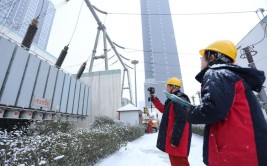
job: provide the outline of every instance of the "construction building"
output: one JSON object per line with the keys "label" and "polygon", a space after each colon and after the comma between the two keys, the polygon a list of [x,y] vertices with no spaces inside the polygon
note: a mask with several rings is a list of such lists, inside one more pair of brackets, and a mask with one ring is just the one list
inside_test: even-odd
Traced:
{"label": "construction building", "polygon": [[[144,52],[145,81],[145,86],[144,84],[145,92],[145,100],[149,97],[148,87],[155,87],[156,92],[158,97],[161,101],[165,101],[166,97],[162,90],[167,89],[164,85],[169,78],[173,77],[177,77],[182,80],[180,65],[176,44],[175,34],[173,28],[172,19],[170,13],[169,1],[156,0],[152,1],[148,0],[140,0],[142,17],[143,48]],[[146,100],[145,105],[148,106],[151,104]]]}

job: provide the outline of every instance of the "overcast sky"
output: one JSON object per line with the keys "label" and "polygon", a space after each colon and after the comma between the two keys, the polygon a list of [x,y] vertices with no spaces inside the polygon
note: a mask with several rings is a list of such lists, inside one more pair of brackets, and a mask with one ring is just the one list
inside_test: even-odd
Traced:
{"label": "overcast sky", "polygon": [[[181,67],[184,90],[191,98],[200,89],[200,85],[194,78],[200,69],[199,50],[216,40],[226,39],[232,41],[236,44],[259,22],[262,17],[262,13],[251,12],[261,8],[267,9],[267,0],[261,0],[188,0],[184,1],[178,0],[169,0],[175,34],[178,53]],[[76,73],[82,63],[90,58],[95,43],[97,28],[97,23],[83,0],[71,0],[67,3],[59,7],[63,0],[52,0],[56,8],[56,13],[47,50],[53,55],[58,56],[65,45],[70,44],[68,54],[62,66],[66,70],[72,73]],[[140,8],[140,0],[90,0],[90,3],[103,11],[110,13],[106,15],[96,12],[101,21],[106,26],[106,30],[112,41],[128,49],[123,49],[117,48],[118,52],[130,60],[138,60],[137,69],[137,87],[138,101],[144,101],[144,67],[143,52],[138,50],[143,50]],[[93,71],[104,70],[104,60],[95,60]],[[101,34],[96,55],[103,54],[102,32]],[[134,70],[130,70],[132,89],[134,96]],[[118,62],[108,67],[111,69],[122,69],[121,64]],[[110,59],[109,64],[116,62],[118,58],[114,57]],[[110,58],[115,53],[111,51],[107,54]],[[124,63],[132,66],[130,61],[124,60]],[[75,27],[78,17],[79,19],[76,29]],[[79,16],[80,8],[81,12]]]}

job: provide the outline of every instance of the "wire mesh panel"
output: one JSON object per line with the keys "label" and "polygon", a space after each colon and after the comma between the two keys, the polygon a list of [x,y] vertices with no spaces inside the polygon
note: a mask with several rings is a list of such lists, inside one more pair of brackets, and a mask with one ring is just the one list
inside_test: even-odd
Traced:
{"label": "wire mesh panel", "polygon": [[37,77],[38,70],[41,60],[37,57],[34,55],[30,54],[30,55],[29,59],[27,63],[27,67],[24,74],[24,78],[21,84],[20,93],[18,97],[17,106],[20,107],[30,108],[30,105],[33,92],[33,87],[35,86],[35,82]]}
{"label": "wire mesh panel", "polygon": [[13,60],[11,60],[7,75],[6,74],[6,79],[3,86],[4,86],[2,93],[1,100],[1,104],[10,105],[11,105],[15,106],[16,104],[17,97],[19,93],[20,88],[23,77],[27,62],[29,53],[25,50],[19,47],[16,47],[13,57]]}

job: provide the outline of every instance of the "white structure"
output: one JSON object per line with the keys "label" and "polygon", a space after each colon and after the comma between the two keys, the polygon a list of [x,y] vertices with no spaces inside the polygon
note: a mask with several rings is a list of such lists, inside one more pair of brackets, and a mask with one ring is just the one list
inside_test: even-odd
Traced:
{"label": "white structure", "polygon": [[130,104],[125,105],[125,106],[118,109],[119,115],[119,120],[125,123],[132,125],[137,125],[141,124],[142,120],[141,122],[142,113],[141,109],[136,107],[133,105],[129,103]]}
{"label": "white structure", "polygon": [[118,115],[117,111],[121,106],[121,72],[118,68],[117,70],[97,71],[99,72],[84,73],[80,79],[90,86],[91,90],[92,99],[91,101],[92,105],[91,106],[91,110],[92,110],[89,115],[89,122],[93,122],[97,116],[107,116],[112,118],[113,119],[118,119]]}

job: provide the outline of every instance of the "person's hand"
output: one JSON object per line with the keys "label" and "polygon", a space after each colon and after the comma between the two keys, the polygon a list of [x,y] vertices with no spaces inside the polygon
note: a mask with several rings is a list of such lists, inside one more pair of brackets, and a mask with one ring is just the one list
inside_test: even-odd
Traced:
{"label": "person's hand", "polygon": [[153,101],[155,99],[156,95],[154,94],[150,94],[150,101]]}
{"label": "person's hand", "polygon": [[171,147],[177,147],[175,145],[171,144]]}

